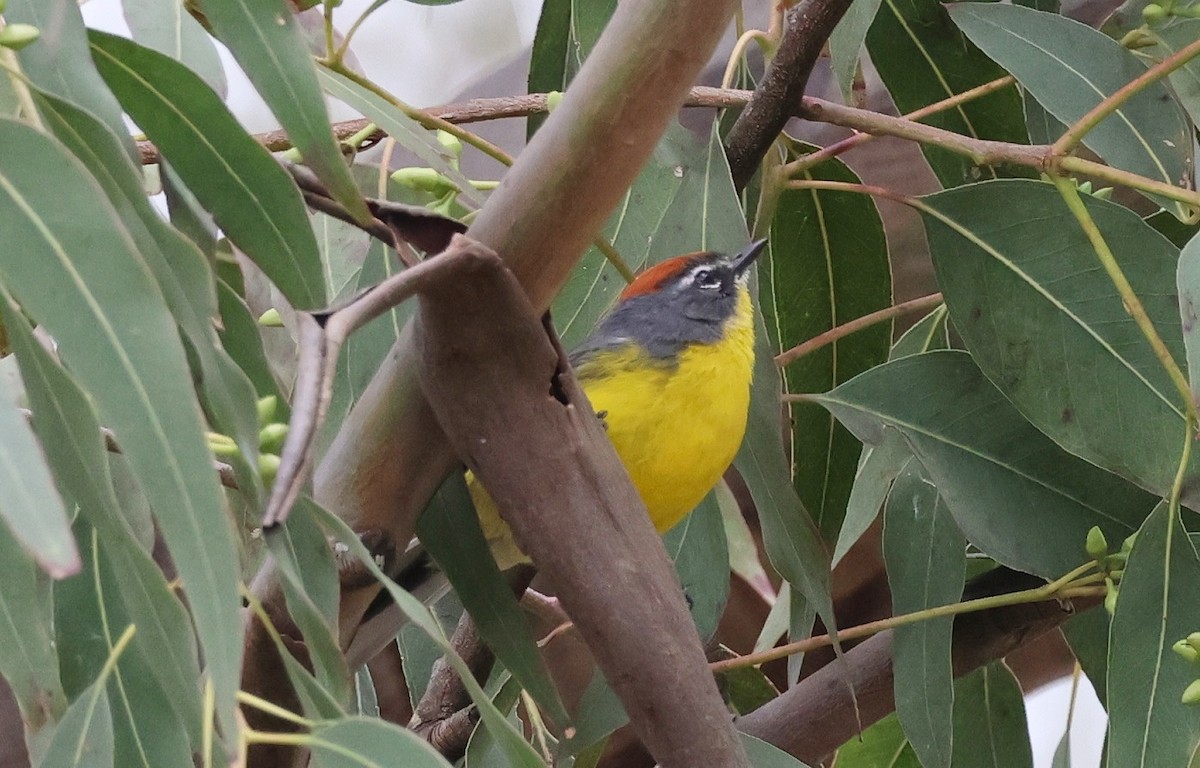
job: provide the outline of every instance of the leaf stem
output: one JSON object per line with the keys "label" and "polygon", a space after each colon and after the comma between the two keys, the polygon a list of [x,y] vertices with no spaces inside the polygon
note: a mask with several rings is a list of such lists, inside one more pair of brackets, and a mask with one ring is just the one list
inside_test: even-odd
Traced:
{"label": "leaf stem", "polygon": [[[1075,580],[1095,567],[1094,561],[1078,567],[1059,579],[1040,587],[981,598],[935,607],[838,630],[837,639],[843,641],[867,637],[883,631],[935,618],[958,615],[1014,605],[1071,597],[1103,595],[1104,587],[1075,587]],[[732,669],[758,665],[833,644],[833,637],[825,634],[755,653],[711,663],[710,668],[715,674]]]}
{"label": "leaf stem", "polygon": [[315,721],[306,718],[293,712],[243,690],[239,690],[236,695],[239,703],[253,708],[282,720],[310,729],[316,725]]}
{"label": "leaf stem", "polygon": [[942,303],[942,293],[934,293],[929,295],[906,301],[865,315],[830,329],[776,356],[775,361],[778,366],[783,367],[800,358],[860,330],[905,314],[931,309]]}
{"label": "leaf stem", "polygon": [[1143,73],[1100,101],[1086,114],[1072,125],[1052,146],[1053,155],[1064,156],[1072,152],[1082,141],[1086,134],[1096,127],[1102,120],[1115,112],[1137,93],[1183,66],[1194,57],[1200,54],[1200,40],[1197,40],[1147,69]]}
{"label": "leaf stem", "polygon": [[1190,420],[1195,420],[1195,403],[1186,377],[1182,372],[1146,312],[1144,307],[1091,216],[1073,180],[1065,177],[1055,175],[1050,178],[1092,245],[1097,257],[1117,289],[1127,313],[1133,318],[1184,400],[1187,415]]}
{"label": "leaf stem", "polygon": [[1200,192],[1159,181],[1093,161],[1073,156],[1065,156],[1057,159],[1056,164],[1059,170],[1085,175],[1113,184],[1126,186],[1137,190],[1154,194],[1191,206],[1193,210],[1184,223],[1193,224],[1200,220]]}
{"label": "leaf stem", "polygon": [[[901,116],[903,120],[914,121],[955,108],[961,105],[1003,89],[1015,83],[1015,77],[1008,75],[936,102]],[[876,138],[876,134],[857,132],[854,135],[799,158],[784,166],[784,173],[788,176],[795,176],[806,170]]]}

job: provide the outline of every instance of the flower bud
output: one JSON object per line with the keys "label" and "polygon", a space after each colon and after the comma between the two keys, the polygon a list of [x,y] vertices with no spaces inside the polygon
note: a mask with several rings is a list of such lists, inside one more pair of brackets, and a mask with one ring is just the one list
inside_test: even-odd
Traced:
{"label": "flower bud", "polygon": [[267,453],[259,454],[258,463],[259,474],[266,485],[270,485],[276,477],[281,464],[281,460],[279,456]]}
{"label": "flower bud", "polygon": [[1172,645],[1172,651],[1187,661],[1194,663],[1200,660],[1200,653],[1189,644],[1187,640],[1179,640]]}
{"label": "flower bud", "polygon": [[396,183],[416,190],[438,195],[444,194],[448,191],[458,191],[456,186],[447,178],[434,169],[427,167],[404,167],[392,173],[391,178]]}
{"label": "flower bud", "polygon": [[463,149],[461,141],[455,136],[443,130],[436,131],[436,138],[439,144],[443,147],[455,158],[461,157]]}
{"label": "flower bud", "polygon": [[20,50],[40,38],[40,30],[32,25],[19,23],[13,23],[0,30],[0,47],[5,47],[15,50]]}
{"label": "flower bud", "polygon": [[1109,546],[1103,531],[1097,526],[1093,526],[1088,532],[1086,538],[1086,551],[1089,556],[1098,561],[1103,560],[1107,555],[1109,550]]}
{"label": "flower bud", "polygon": [[1105,609],[1110,616],[1115,615],[1115,610],[1118,598],[1118,590],[1114,582],[1110,577],[1105,579],[1106,590],[1107,590],[1104,602]]}
{"label": "flower bud", "polygon": [[258,320],[258,324],[267,327],[283,327],[282,317],[277,309],[271,308],[262,314]]}
{"label": "flower bud", "polygon": [[282,446],[288,432],[288,425],[283,423],[272,423],[263,427],[260,431],[259,435],[262,452],[278,454]]}
{"label": "flower bud", "polygon": [[1185,690],[1181,698],[1182,703],[1190,705],[1200,704],[1200,680],[1194,680]]}
{"label": "flower bud", "polygon": [[270,395],[259,399],[256,404],[257,416],[258,422],[261,428],[265,426],[273,421],[277,408],[278,403],[276,395]]}

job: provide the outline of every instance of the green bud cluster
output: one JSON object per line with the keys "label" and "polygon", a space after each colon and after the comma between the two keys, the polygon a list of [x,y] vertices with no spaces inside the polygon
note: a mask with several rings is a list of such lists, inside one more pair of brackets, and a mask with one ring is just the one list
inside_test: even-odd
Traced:
{"label": "green bud cluster", "polygon": [[1200,18],[1200,5],[1194,4],[1186,4],[1173,0],[1165,0],[1164,2],[1147,4],[1142,11],[1143,20],[1149,25],[1156,26],[1168,21],[1170,17]]}
{"label": "green bud cluster", "polygon": [[[274,421],[278,406],[277,396],[271,395],[258,400],[256,404],[257,417],[260,428],[259,443],[258,470],[265,484],[269,485],[273,482],[281,463],[280,454],[288,432],[288,424]],[[210,451],[217,457],[229,457],[241,454],[241,450],[231,436],[213,432],[206,432],[205,437]]]}
{"label": "green bud cluster", "polygon": [[[1200,668],[1200,632],[1193,632],[1185,638],[1173,643],[1172,649],[1175,653],[1187,661]],[[1196,679],[1186,688],[1181,698],[1182,703],[1190,705],[1200,704],[1200,679]]]}
{"label": "green bud cluster", "polygon": [[[5,25],[0,31],[0,46],[14,50],[20,50],[37,40],[40,36],[40,30],[32,25],[19,23]],[[4,11],[1,7],[0,12]]]}
{"label": "green bud cluster", "polygon": [[1123,576],[1128,556],[1136,539],[1136,533],[1131,535],[1124,540],[1118,552],[1110,552],[1110,546],[1103,532],[1099,527],[1093,526],[1087,534],[1085,548],[1087,553],[1095,562],[1098,570],[1103,574],[1106,588],[1105,607],[1110,614],[1114,613],[1118,596],[1120,583]]}

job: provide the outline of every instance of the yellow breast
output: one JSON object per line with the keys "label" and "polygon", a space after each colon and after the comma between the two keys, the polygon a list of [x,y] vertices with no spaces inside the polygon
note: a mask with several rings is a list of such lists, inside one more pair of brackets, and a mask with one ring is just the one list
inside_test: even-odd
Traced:
{"label": "yellow breast", "polygon": [[[731,463],[740,446],[746,426],[753,362],[753,314],[748,290],[740,286],[736,311],[727,323],[721,342],[692,345],[670,366],[648,358],[643,350],[632,344],[615,351],[593,355],[575,372],[596,413],[603,413],[608,434],[659,533],[665,532],[681,521],[714,486]],[[523,559],[486,492],[471,477],[468,482],[486,535],[502,568]]]}

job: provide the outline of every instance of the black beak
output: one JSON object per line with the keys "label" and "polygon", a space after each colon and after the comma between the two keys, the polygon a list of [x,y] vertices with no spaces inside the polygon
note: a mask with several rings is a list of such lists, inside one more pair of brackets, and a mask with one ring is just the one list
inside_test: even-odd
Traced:
{"label": "black beak", "polygon": [[767,239],[761,239],[751,243],[735,254],[731,259],[731,264],[733,272],[736,277],[741,277],[764,249],[767,243]]}

